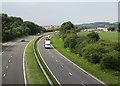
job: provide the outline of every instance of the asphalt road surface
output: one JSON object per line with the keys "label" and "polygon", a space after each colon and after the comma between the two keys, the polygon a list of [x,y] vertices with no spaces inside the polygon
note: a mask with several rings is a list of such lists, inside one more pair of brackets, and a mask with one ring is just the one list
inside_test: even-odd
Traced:
{"label": "asphalt road surface", "polygon": [[24,82],[23,67],[23,55],[24,49],[28,42],[37,36],[28,36],[30,37],[26,37],[25,40],[26,40],[25,42],[21,42],[21,39],[15,42],[10,42],[7,44],[3,46],[2,47],[2,53],[0,53],[1,56],[2,54],[2,84],[22,84],[26,83]]}
{"label": "asphalt road surface", "polygon": [[60,83],[60,84],[64,85],[65,84],[73,85],[72,84],[76,85],[75,84],[79,86],[87,86],[85,85],[92,86],[103,86],[102,83],[97,80],[89,75],[89,74],[86,73],[79,68],[77,67],[67,60],[61,55],[53,48],[49,49],[45,49],[44,46],[44,41],[45,37],[42,37],[38,44],[39,53],[40,52],[42,57],[49,68],[55,76]]}

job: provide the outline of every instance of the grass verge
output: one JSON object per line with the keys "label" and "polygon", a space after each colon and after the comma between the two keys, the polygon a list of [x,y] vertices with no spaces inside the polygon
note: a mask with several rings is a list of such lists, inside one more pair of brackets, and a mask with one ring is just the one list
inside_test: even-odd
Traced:
{"label": "grass verge", "polygon": [[100,69],[99,65],[95,65],[90,63],[86,60],[82,58],[81,58],[77,55],[73,53],[72,53],[66,49],[64,48],[62,38],[61,40],[58,36],[54,36],[52,39],[52,43],[55,48],[61,53],[65,56],[70,60],[76,64],[84,69],[84,70],[88,71],[88,72],[96,77],[107,84],[109,84],[111,86],[118,86],[115,84],[118,84],[118,76],[114,76],[114,75],[110,73]]}
{"label": "grass verge", "polygon": [[32,41],[28,44],[28,45],[25,52],[25,62],[26,70],[27,80],[28,84],[39,84],[48,85],[49,84],[47,80],[39,66],[35,57],[33,49],[33,45],[36,39]]}
{"label": "grass verge", "polygon": [[35,42],[34,45],[35,50],[36,54],[37,55],[40,62],[46,72],[53,84],[53,85],[58,86],[59,86],[58,82],[56,80],[50,72],[44,63],[40,56],[39,52],[38,51],[37,44],[40,39],[39,37]]}

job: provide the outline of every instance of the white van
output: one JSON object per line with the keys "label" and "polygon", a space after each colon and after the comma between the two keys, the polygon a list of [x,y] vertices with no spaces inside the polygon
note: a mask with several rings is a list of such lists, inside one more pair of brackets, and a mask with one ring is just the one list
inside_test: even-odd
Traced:
{"label": "white van", "polygon": [[44,46],[46,49],[51,47],[50,42],[50,40],[45,40],[44,45]]}

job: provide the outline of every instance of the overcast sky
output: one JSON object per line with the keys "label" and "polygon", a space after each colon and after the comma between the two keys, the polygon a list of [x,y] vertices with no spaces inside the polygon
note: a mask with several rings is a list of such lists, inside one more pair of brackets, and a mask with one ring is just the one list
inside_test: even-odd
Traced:
{"label": "overcast sky", "polygon": [[25,21],[32,21],[36,23],[36,24],[43,25],[57,25],[61,24],[66,21],[70,21],[74,23],[74,24],[78,24],[94,22],[114,22],[118,21],[118,3],[116,2],[3,2],[2,5],[2,11],[3,13],[7,13],[10,16],[15,16],[20,17]]}

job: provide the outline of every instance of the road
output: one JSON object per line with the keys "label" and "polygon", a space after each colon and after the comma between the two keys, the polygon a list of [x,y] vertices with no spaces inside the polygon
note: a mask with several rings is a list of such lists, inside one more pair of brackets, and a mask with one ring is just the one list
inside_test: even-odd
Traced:
{"label": "road", "polygon": [[1,53],[0,55],[2,55],[2,80],[2,84],[22,84],[26,83],[24,82],[23,67],[23,55],[24,49],[28,42],[37,36],[31,36],[24,38],[27,40],[24,42],[22,42],[19,40],[15,42],[9,42],[6,46],[5,44],[2,48],[2,54]]}
{"label": "road", "polygon": [[49,68],[53,74],[62,85],[67,84],[75,84],[79,86],[81,85],[82,86],[86,86],[88,84],[90,85],[91,83],[91,86],[99,86],[99,85],[101,86],[102,84],[101,82],[92,77],[88,74],[86,73],[82,70],[76,66],[74,65],[66,59],[53,48],[51,49],[45,49],[44,46],[44,41],[45,37],[42,37],[38,44],[39,53],[40,52],[42,57]]}

